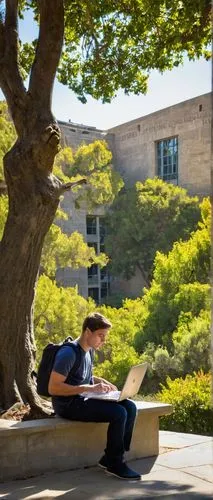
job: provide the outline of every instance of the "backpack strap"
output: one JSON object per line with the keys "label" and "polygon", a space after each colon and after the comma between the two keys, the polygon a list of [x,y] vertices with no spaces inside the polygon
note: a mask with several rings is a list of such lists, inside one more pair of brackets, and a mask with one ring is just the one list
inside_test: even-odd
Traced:
{"label": "backpack strap", "polygon": [[[79,368],[81,363],[81,353],[79,345],[69,341],[67,343],[66,340],[63,344],[63,346],[68,346],[72,348],[75,352],[76,356],[74,364],[70,371],[68,375],[73,374],[78,371]],[[94,357],[94,353],[93,349],[91,349],[89,350],[92,366],[93,364]]]}
{"label": "backpack strap", "polygon": [[63,346],[67,346],[73,349],[75,353],[75,359],[74,364],[69,373],[68,376],[71,374],[74,374],[79,369],[81,362],[81,354],[78,344],[77,346],[74,342],[66,341],[63,344]]}

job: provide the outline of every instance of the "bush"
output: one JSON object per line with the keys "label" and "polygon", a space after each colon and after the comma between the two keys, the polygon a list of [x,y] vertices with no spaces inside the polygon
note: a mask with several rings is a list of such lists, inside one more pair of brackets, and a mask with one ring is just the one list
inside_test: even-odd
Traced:
{"label": "bush", "polygon": [[177,330],[173,333],[174,355],[174,364],[176,369],[177,375],[182,376],[187,374],[191,374],[195,371],[201,370],[207,373],[210,369],[210,311],[203,310],[198,316],[193,318],[191,313],[182,313],[179,318],[179,322]]}
{"label": "bush", "polygon": [[213,411],[211,407],[211,399],[210,395],[211,379],[210,373],[206,374],[200,372],[192,375],[187,375],[185,379],[179,378],[172,380],[168,377],[166,382],[167,386],[162,386],[161,392],[157,394],[157,400],[163,402],[169,403],[173,405],[173,414],[161,418],[160,427],[161,429],[179,432],[185,432],[206,435],[212,435],[213,429]]}

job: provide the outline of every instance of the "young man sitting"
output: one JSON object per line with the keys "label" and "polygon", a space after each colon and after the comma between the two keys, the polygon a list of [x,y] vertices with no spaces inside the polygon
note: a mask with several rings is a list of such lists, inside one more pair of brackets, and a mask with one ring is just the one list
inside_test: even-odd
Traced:
{"label": "young man sitting", "polygon": [[[90,422],[109,422],[105,453],[100,460],[98,465],[103,468],[109,473],[123,479],[141,479],[141,475],[129,468],[124,460],[124,452],[129,450],[135,421],[137,412],[135,403],[127,399],[120,402],[107,401],[103,400],[86,398],[82,395],[85,391],[102,393],[106,393],[112,390],[116,390],[115,386],[104,379],[93,376],[92,371],[92,361],[91,352],[100,348],[105,342],[110,329],[112,325],[105,317],[98,313],[92,313],[84,319],[81,336],[75,341],[75,349],[68,346],[62,346],[56,356],[48,387],[49,392],[52,396],[52,402],[55,413],[64,418],[72,420]],[[76,359],[76,349],[79,349],[80,355],[80,363],[74,374],[72,370]]]}

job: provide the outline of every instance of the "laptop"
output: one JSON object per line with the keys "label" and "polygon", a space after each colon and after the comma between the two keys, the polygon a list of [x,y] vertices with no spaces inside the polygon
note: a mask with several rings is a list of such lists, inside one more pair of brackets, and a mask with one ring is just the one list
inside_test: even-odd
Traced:
{"label": "laptop", "polygon": [[80,394],[87,399],[89,398],[96,399],[112,401],[118,402],[128,398],[131,398],[137,394],[139,390],[145,375],[149,363],[144,363],[142,364],[136,365],[132,367],[129,372],[122,390],[120,391],[111,391],[107,393],[84,392]]}

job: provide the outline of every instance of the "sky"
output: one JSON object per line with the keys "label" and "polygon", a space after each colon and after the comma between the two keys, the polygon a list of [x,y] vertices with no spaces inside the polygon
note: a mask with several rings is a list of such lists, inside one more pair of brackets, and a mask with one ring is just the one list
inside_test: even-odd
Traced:
{"label": "sky", "polygon": [[[207,62],[203,59],[193,62],[188,61],[186,57],[184,65],[161,74],[157,71],[152,71],[149,80],[148,91],[146,95],[134,96],[126,96],[121,90],[110,104],[104,104],[89,97],[87,104],[82,104],[77,98],[74,93],[65,86],[56,81],[54,87],[52,106],[53,112],[57,119],[64,121],[71,121],[76,123],[93,126],[100,129],[105,130],[125,122],[144,116],[153,112],[203,94],[211,91],[211,61]],[[23,42],[31,40],[36,37],[36,29],[32,21],[29,11],[24,20],[19,22],[20,33],[20,37]],[[0,91],[0,99],[4,98]]]}

